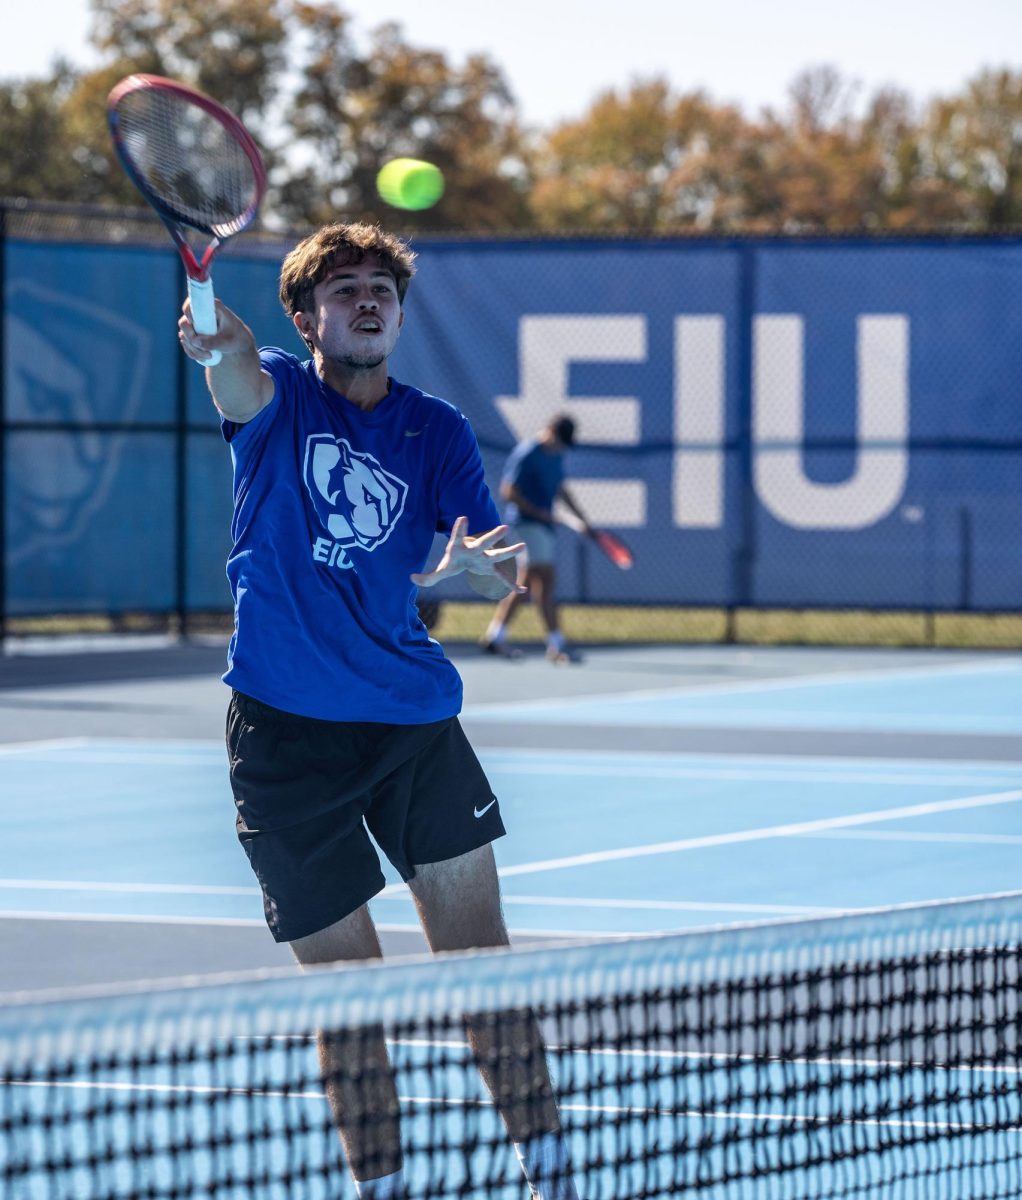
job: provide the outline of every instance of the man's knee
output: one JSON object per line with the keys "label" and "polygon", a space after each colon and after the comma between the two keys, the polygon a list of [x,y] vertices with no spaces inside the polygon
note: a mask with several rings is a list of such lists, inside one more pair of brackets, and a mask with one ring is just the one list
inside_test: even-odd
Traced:
{"label": "man's knee", "polygon": [[346,961],[355,961],[382,957],[382,951],[377,933],[367,907],[364,905],[352,913],[324,929],[302,938],[292,940],[289,944],[298,962],[303,965],[323,964]]}
{"label": "man's knee", "polygon": [[417,902],[430,945],[435,949],[451,949],[508,945],[508,937],[501,908],[499,883],[491,846],[487,845],[449,860],[416,867],[416,874],[409,884]]}

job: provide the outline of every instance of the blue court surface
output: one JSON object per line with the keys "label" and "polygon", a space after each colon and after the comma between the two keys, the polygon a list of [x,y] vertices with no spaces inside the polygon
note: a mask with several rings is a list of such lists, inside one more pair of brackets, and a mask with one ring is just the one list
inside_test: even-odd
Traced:
{"label": "blue court surface", "polygon": [[[621,935],[922,900],[1016,888],[1022,833],[1022,765],[968,762],[871,762],[808,758],[485,750],[480,753],[511,831],[496,847],[510,927],[555,935]],[[3,747],[0,751],[0,791],[21,801],[5,819],[0,905],[8,915],[262,923],[260,895],[235,836],[223,747],[217,744],[82,740]],[[372,907],[383,927],[416,923],[408,892],[391,870],[389,887]]]}
{"label": "blue court surface", "polygon": [[[465,658],[465,723],[497,795],[509,834],[495,848],[512,938],[590,940],[811,915],[1016,890],[1022,841],[1022,763],[1012,748],[1022,729],[1022,666],[1016,656],[744,650],[703,647],[593,653],[584,668],[556,671],[537,658],[515,666]],[[0,928],[10,969],[3,990],[223,971],[229,948],[245,937],[255,966],[269,941],[259,894],[235,835],[225,751],[218,739],[226,698],[213,670],[139,673],[107,666],[78,681],[75,668],[44,684],[21,682],[0,691],[9,721],[0,748],[4,836],[0,845]],[[687,1195],[702,1177],[771,1170],[799,1129],[828,1126],[830,1111],[867,1111],[847,1132],[866,1177],[832,1154],[777,1181],[791,1196],[840,1194],[853,1176],[864,1194],[928,1196],[926,1179],[953,1175],[954,1197],[1016,1194],[1022,1139],[1017,1066],[989,1068],[1001,1133],[982,1132],[954,1114],[961,1090],[988,1076],[949,1068],[916,1081],[914,1064],[860,1064],[846,1084],[826,1058],[774,1064],[757,1078],[741,1062],[714,1063],[683,1045],[635,1053],[550,1046],[550,1061],[577,1162],[586,1164],[582,1196]],[[269,1133],[264,1160],[328,1169],[308,1195],[348,1195],[332,1130],[273,1141],[304,1104],[321,1120],[325,1105],[310,1050],[301,1074],[314,1082],[282,1101],[271,1081],[288,1079],[295,1063],[267,1055],[265,1095],[238,1102],[238,1119]],[[429,1084],[417,1079],[418,1045],[395,1045],[407,1140],[434,1139],[467,1108],[479,1111],[482,1135],[500,1144],[490,1196],[522,1196],[520,1177],[475,1073],[455,1068],[443,1087],[447,1115],[438,1115]],[[97,1137],[74,1113],[101,1094],[112,1141],[123,1139],[127,1106],[168,1091],[159,1072],[151,1078],[69,1081],[60,1091],[69,1143]],[[370,906],[381,931],[399,939],[418,927],[408,891],[388,866],[388,887]],[[146,1185],[181,1168],[158,1160],[177,1119],[172,1109],[146,1118],[156,1159]],[[871,1112],[875,1073],[894,1076],[898,1113]],[[200,1063],[169,1082],[174,1094],[201,1097],[210,1084]],[[417,1196],[433,1163],[411,1156],[408,1169]],[[134,1182],[110,1166],[109,1195],[133,1194]],[[779,1111],[775,1099],[798,1093],[812,1108]],[[453,1187],[465,1156],[454,1153],[443,1169]],[[744,1198],[751,1193],[734,1183],[703,1194]],[[887,1147],[920,1144],[891,1166]],[[40,1175],[16,1199],[47,1194]],[[197,1150],[196,1179],[214,1171]],[[988,1164],[976,1173],[960,1164],[970,1155]]]}
{"label": "blue court surface", "polygon": [[[1022,665],[1016,656],[972,656],[928,659],[903,656],[881,668],[847,657],[840,668],[721,681],[713,677],[634,688],[628,676],[610,693],[579,693],[582,671],[533,677],[571,690],[547,700],[497,701],[468,664],[465,718],[499,800],[509,834],[496,845],[509,927],[523,934],[572,937],[615,936],[993,892],[1017,887],[1022,830],[1022,762],[981,757],[988,735],[1022,734]],[[0,852],[0,909],[7,917],[262,924],[260,897],[235,837],[223,744],[206,739],[158,740],[132,736],[48,738],[0,745],[0,792],[5,798],[5,835]],[[854,757],[829,753],[828,735],[878,731],[928,734],[933,757],[869,757],[868,744]],[[382,928],[418,927],[408,892],[388,866],[388,888],[372,905]],[[693,725],[734,735],[728,753],[672,752],[671,730]],[[538,727],[591,732],[591,748],[553,749],[530,745],[529,731]],[[644,727],[667,734],[656,752],[616,747],[609,734]],[[744,731],[780,731],[770,754],[746,753]],[[814,754],[784,754],[785,739],[811,734]],[[486,745],[488,729],[511,735],[521,727],[521,746]],[[945,757],[951,733],[970,750],[967,758]],[[612,676],[596,662],[590,677],[604,682]],[[786,661],[776,649],[766,662]]]}
{"label": "blue court surface", "polygon": [[730,682],[677,689],[654,689],[574,700],[569,706],[558,700],[485,705],[471,710],[475,720],[548,719],[599,725],[642,725],[789,728],[837,730],[912,731],[1022,735],[1022,668],[1016,658],[996,658],[939,667],[925,666],[877,671],[829,672],[816,679],[790,678],[771,681]]}

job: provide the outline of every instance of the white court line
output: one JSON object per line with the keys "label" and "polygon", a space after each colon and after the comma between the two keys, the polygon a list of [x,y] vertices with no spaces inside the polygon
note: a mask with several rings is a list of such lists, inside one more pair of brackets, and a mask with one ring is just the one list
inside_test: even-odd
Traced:
{"label": "white court line", "polygon": [[840,783],[923,786],[943,785],[968,786],[1011,785],[1022,779],[1022,770],[1010,771],[1004,768],[1004,778],[988,775],[915,774],[862,770],[812,770],[726,767],[696,767],[582,762],[568,763],[519,762],[509,760],[492,766],[493,771],[511,774],[637,778],[666,778],[774,782]]}
{"label": "white court line", "polygon": [[265,921],[257,918],[232,918],[143,914],[93,913],[35,910],[0,910],[0,920],[40,920],[90,922],[99,922],[217,926],[240,926],[265,927]]}
{"label": "white court line", "polygon": [[[12,920],[141,924],[267,928],[262,918],[231,918],[144,914],[91,913],[56,911],[23,910],[19,911],[0,911],[0,921]],[[512,926],[510,930],[511,935],[566,939],[627,940],[641,935],[634,932],[550,929]],[[422,926],[416,923],[404,924],[375,923],[376,930],[383,933],[423,933]]]}
{"label": "white court line", "polygon": [[[559,1110],[585,1114],[593,1113],[645,1119],[668,1114],[675,1118],[776,1123],[801,1126],[834,1125],[834,1117],[826,1114],[748,1110],[692,1108],[657,1105],[609,1105],[562,1103]],[[151,1095],[244,1096],[282,1099],[290,1101],[326,1100],[326,1092],[314,1091],[237,1088],[219,1085],[167,1084],[111,1082],[92,1079],[79,1081],[18,1080],[11,1086],[25,1088],[39,1087],[87,1090],[91,1092],[138,1092]],[[850,1116],[841,1117],[839,1127],[896,1128],[916,1128],[936,1133],[983,1132],[983,1125],[945,1120]],[[493,1101],[488,1098],[402,1095],[398,1098],[403,1105],[472,1109],[493,1107]],[[1022,1125],[1014,1125],[1001,1132],[1020,1132]]]}
{"label": "white court line", "polygon": [[218,753],[201,754],[190,750],[180,753],[157,749],[139,749],[130,751],[90,749],[83,747],[75,747],[69,752],[62,752],[54,756],[46,749],[40,753],[40,760],[58,765],[163,765],[178,766],[223,764],[225,776],[228,761],[226,749],[222,746],[217,746]]}
{"label": "white court line", "polygon": [[[909,784],[913,785],[946,784],[961,786],[1014,783],[1022,771],[998,759],[951,760],[945,766],[967,772],[958,776],[939,772],[930,758],[886,758],[875,767],[861,757],[818,755],[765,755],[760,751],[748,754],[738,750],[727,754],[699,752],[604,751],[562,750],[543,748],[482,748],[477,752],[494,769],[518,774],[605,775],[754,780]],[[59,763],[151,764],[193,765],[222,759],[225,752],[221,741],[170,743],[183,746],[182,752],[168,752],[162,742],[82,738],[0,745],[0,756],[40,752],[44,762],[49,750],[86,749],[83,754],[60,754]],[[891,766],[920,769],[915,775],[885,769]],[[968,774],[976,771],[1000,772],[1005,779]],[[761,765],[734,766],[735,761]],[[93,744],[105,748],[89,749]]]}
{"label": "white court line", "polygon": [[0,890],[74,891],[137,894],[189,895],[260,896],[262,891],[256,886],[185,885],[124,882],[0,878]]}
{"label": "white court line", "polygon": [[[769,767],[716,767],[659,765],[647,762],[629,763],[629,752],[607,757],[618,761],[593,762],[587,754],[576,762],[524,761],[511,757],[495,762],[483,748],[478,753],[492,771],[505,774],[559,776],[722,780],[768,782],[849,783],[861,785],[956,786],[1011,784],[1019,779],[1022,771],[1011,771],[1002,764],[990,763],[991,770],[1001,766],[1002,778],[992,776],[885,772],[878,770],[777,769]],[[178,766],[213,765],[206,757],[139,752],[131,754],[105,753],[61,754],[58,759],[43,758],[58,765],[109,765],[118,766],[163,765]],[[216,764],[219,768],[221,757],[226,768],[226,755],[217,755]],[[519,753],[531,756],[533,752],[526,750]],[[647,760],[649,755],[633,755]]]}
{"label": "white court line", "polygon": [[[652,936],[650,932],[634,931],[603,931],[593,930],[537,928],[510,925],[508,932],[512,937],[521,936],[560,939],[565,941],[578,939],[593,940],[632,940],[637,937]],[[416,923],[398,924],[373,922],[378,931],[396,933],[414,933],[423,935],[422,925]]]}
{"label": "white court line", "polygon": [[[502,894],[501,901],[504,906],[545,906],[567,908],[587,908],[620,910],[761,913],[773,915],[842,914],[852,910],[831,907],[718,902],[557,897]],[[406,884],[392,884],[370,901],[371,905],[380,900],[410,900],[410,891]]]}
{"label": "white court line", "polygon": [[[676,911],[758,912],[773,914],[840,913],[847,909],[810,906],[714,902],[610,899],[533,896],[502,896],[504,905],[545,905],[555,907],[566,907]],[[0,890],[23,891],[59,891],[128,894],[261,897],[260,888],[196,885],[149,884],[144,883],[0,878]],[[369,903],[381,900],[408,900],[412,896],[406,883],[389,885]]]}
{"label": "white court line", "polygon": [[504,878],[605,862],[653,856],[709,847],[796,836],[821,830],[843,828],[951,811],[1011,803],[1022,800],[1022,790],[1014,790],[864,813],[693,838],[655,844],[602,851],[499,868],[498,875]]}
{"label": "white court line", "polygon": [[835,830],[799,835],[806,838],[819,839],[842,839],[872,841],[893,841],[906,842],[997,845],[1015,845],[1022,844],[1022,836],[994,834],[940,833],[860,830],[852,831]]}
{"label": "white court line", "polygon": [[[791,1057],[775,1054],[766,1056],[769,1063],[787,1066],[813,1066],[851,1068],[870,1068],[885,1071],[927,1070],[948,1073],[962,1071],[1013,1076],[1022,1075],[1022,1068],[1008,1063],[971,1063],[967,1066],[934,1063],[923,1060],[898,1059],[832,1058],[821,1055],[813,1057]],[[709,1062],[730,1070],[733,1063],[740,1061],[762,1066],[764,1059],[762,1055],[746,1052],[736,1053],[710,1050],[670,1049],[660,1046],[649,1048],[629,1046],[610,1046],[598,1043],[583,1047],[564,1045],[555,1042],[547,1044],[550,1051],[582,1056],[600,1055],[612,1058],[627,1058]],[[393,1045],[413,1048],[461,1050],[467,1056],[472,1052],[467,1041],[417,1038],[389,1038]],[[271,1035],[271,1040],[289,1041],[288,1035]]]}
{"label": "white court line", "polygon": [[719,682],[672,688],[654,688],[527,701],[498,701],[466,706],[462,713],[463,717],[508,711],[516,713],[574,707],[596,703],[630,703],[653,699],[667,700],[689,696],[744,694],[788,690],[800,687],[852,683],[888,682],[921,677],[952,676],[963,674],[1013,672],[1018,671],[1018,663],[1012,658],[999,658],[992,660],[976,659],[961,663],[902,668],[890,670],[819,672],[777,679]]}
{"label": "white court line", "polygon": [[[767,760],[762,767],[683,765],[649,762],[649,753],[593,754],[571,752],[522,750],[511,754],[503,750],[495,756],[482,749],[480,755],[494,772],[517,775],[721,780],[765,782],[846,783],[861,785],[947,786],[972,786],[1009,785],[1019,781],[1022,771],[1012,771],[1002,763],[990,762],[986,769],[1001,772],[1000,777],[990,775],[884,771],[860,765],[859,769],[831,768],[775,768]],[[57,762],[61,765],[101,764],[106,765],[209,765],[209,757],[141,751],[128,754],[107,752],[61,754]],[[668,759],[689,759],[684,755],[664,755]],[[552,761],[576,754],[575,761]],[[702,756],[718,761],[720,756]],[[907,765],[921,760],[904,760]],[[217,766],[222,755],[217,754]],[[641,762],[629,761],[639,757]]]}
{"label": "white court line", "polygon": [[775,915],[843,914],[851,910],[844,908],[746,903],[642,900],[631,900],[537,896],[514,896],[502,895],[502,905],[536,905],[571,908],[590,908],[620,910],[717,912],[736,913],[747,913],[751,912]]}
{"label": "white court line", "polygon": [[33,741],[6,743],[0,743],[0,756],[8,756],[41,752],[45,753],[66,748],[87,746],[93,739],[83,736],[70,738],[54,739],[44,739]]}

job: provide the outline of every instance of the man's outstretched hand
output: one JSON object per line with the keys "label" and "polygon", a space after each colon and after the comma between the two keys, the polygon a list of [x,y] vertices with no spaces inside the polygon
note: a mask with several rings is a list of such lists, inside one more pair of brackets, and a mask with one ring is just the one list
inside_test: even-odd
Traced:
{"label": "man's outstretched hand", "polygon": [[[468,519],[462,515],[455,522],[442,557],[431,572],[410,575],[411,582],[420,587],[431,587],[443,580],[464,573],[473,577],[473,587],[489,576],[498,592],[489,598],[496,598],[511,591],[523,593],[527,590],[518,584],[515,556],[526,548],[524,542],[508,546],[498,545],[508,531],[508,525],[501,525],[476,537],[468,536]],[[489,595],[491,588],[484,584],[479,590]]]}

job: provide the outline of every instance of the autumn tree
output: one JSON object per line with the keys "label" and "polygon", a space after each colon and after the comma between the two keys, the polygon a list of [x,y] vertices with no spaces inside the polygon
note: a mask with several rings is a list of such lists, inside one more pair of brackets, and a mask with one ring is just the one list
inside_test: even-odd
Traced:
{"label": "autumn tree", "polygon": [[[751,116],[700,91],[678,94],[664,78],[640,79],[600,94],[583,116],[535,134],[522,130],[513,96],[497,63],[481,53],[455,65],[439,50],[411,47],[395,23],[356,39],[351,17],[333,0],[92,0],[92,39],[102,58],[93,71],[58,61],[49,78],[0,81],[0,195],[138,206],[138,197],[113,157],[103,117],[105,96],[117,78],[137,70],[178,77],[220,98],[250,126],[266,157],[271,182],[262,217],[271,226],[305,227],[336,218],[380,220],[408,232],[443,230],[665,233],[676,231],[755,232],[998,228],[1022,221],[1022,72],[983,71],[960,92],[917,110],[906,93],[887,87],[868,97],[832,67],[813,67],[794,78],[785,107]],[[441,204],[416,214],[393,210],[376,195],[375,176],[384,162],[399,155],[429,159],[443,170],[448,188]]]}
{"label": "autumn tree", "polygon": [[[101,0],[92,0],[92,41],[103,57],[100,68],[83,73],[64,65],[52,80],[0,84],[0,137],[14,149],[0,171],[3,194],[63,200],[100,201],[137,205],[139,199],[114,160],[103,116],[106,93],[119,78],[136,70],[176,77],[215,96],[240,116],[258,140],[267,162],[270,186],[264,213],[270,224],[307,225],[335,219],[384,219],[410,229],[508,229],[528,222],[526,154],[512,96],[498,67],[481,54],[454,68],[441,53],[410,48],[397,25],[382,26],[372,37],[368,52],[360,52],[349,35],[349,17],[332,4],[285,0]],[[383,162],[402,155],[433,160],[446,174],[445,203],[421,214],[394,213],[376,194],[375,177]]]}
{"label": "autumn tree", "polygon": [[[359,57],[350,42],[347,16],[325,5],[297,4],[295,14],[302,47],[300,81],[287,109],[286,126],[293,135],[289,171],[279,190],[279,210],[291,223],[312,224],[341,217],[398,222],[406,229],[509,229],[527,221],[525,156],[514,101],[498,68],[482,55],[470,57],[460,69],[451,66],[442,53],[408,47],[395,23],[376,30],[367,54]],[[374,181],[382,163],[394,157],[416,157],[435,163],[446,176],[444,204],[421,212],[395,214],[377,195]]]}
{"label": "autumn tree", "polygon": [[33,199],[65,199],[69,174],[67,160],[71,148],[65,130],[63,111],[67,96],[74,86],[74,72],[68,64],[58,64],[50,80],[16,80],[0,83],[0,141],[5,151],[0,157],[0,195],[27,197]]}
{"label": "autumn tree", "polygon": [[934,185],[955,195],[959,212],[969,225],[981,228],[997,228],[1022,222],[1022,73],[1005,70],[984,71],[969,83],[961,96],[938,101],[931,107],[923,132],[925,168]]}
{"label": "autumn tree", "polygon": [[290,0],[137,0],[92,0],[92,42],[106,60],[136,71],[145,71],[181,79],[216,97],[242,119],[258,135],[269,135],[273,104],[279,88],[281,75],[288,63],[288,25],[291,14]]}
{"label": "autumn tree", "polygon": [[627,91],[603,93],[582,118],[556,126],[540,144],[537,181],[529,200],[540,228],[611,232],[660,233],[688,229],[727,232],[791,232],[928,228],[982,229],[1019,221],[1022,210],[1022,75],[986,71],[958,97],[934,103],[920,118],[905,93],[886,87],[861,104],[856,86],[826,65],[804,71],[793,80],[786,108],[750,119],[732,107],[715,104],[703,93],[676,95],[662,78],[633,84]]}
{"label": "autumn tree", "polygon": [[701,91],[676,97],[664,79],[636,80],[625,92],[607,91],[597,98],[589,112],[579,120],[560,124],[546,137],[537,156],[536,179],[529,202],[539,227],[552,230],[625,230],[635,233],[651,233],[680,226],[706,224],[714,203],[715,184],[706,167],[720,143],[740,140],[745,123],[733,109],[715,107]]}

